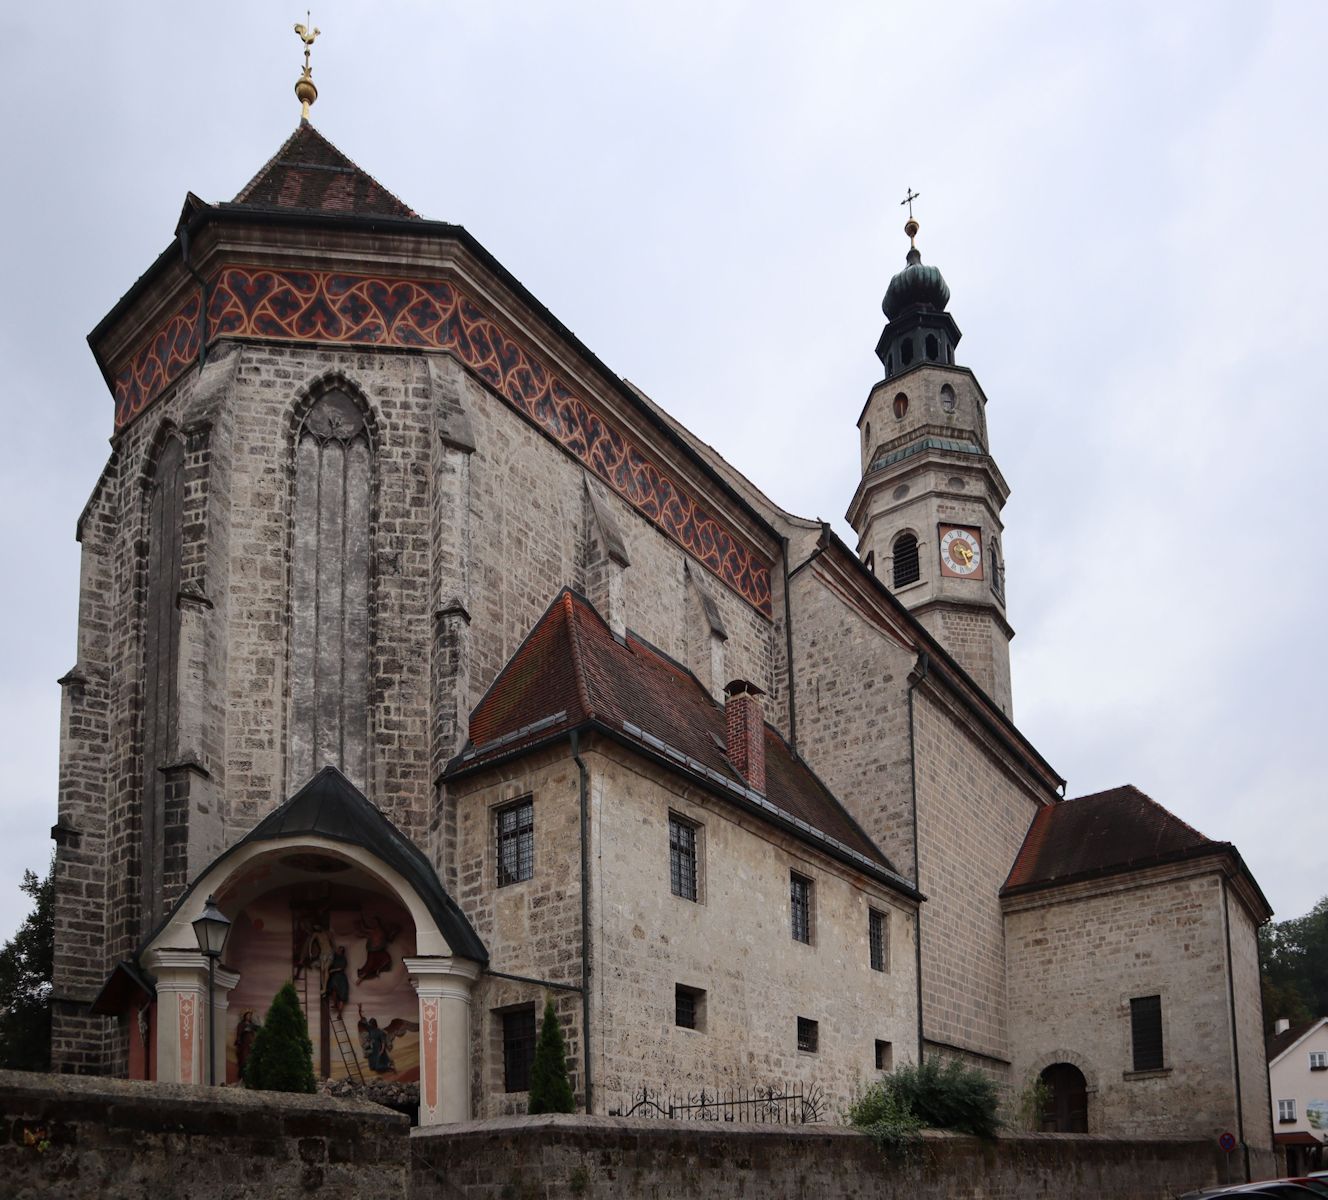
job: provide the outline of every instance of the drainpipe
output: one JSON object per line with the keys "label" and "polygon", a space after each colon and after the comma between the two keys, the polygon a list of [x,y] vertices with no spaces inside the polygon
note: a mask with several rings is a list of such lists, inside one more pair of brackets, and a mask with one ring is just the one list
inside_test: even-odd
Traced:
{"label": "drainpipe", "polygon": [[1250,1154],[1244,1131],[1239,1052],[1239,1042],[1234,987],[1234,977],[1232,959],[1230,923],[1229,894],[1225,873],[1221,879],[1226,950],[1226,968],[1228,988],[1236,1104],[1237,1136],[1242,1150],[1245,1180],[1249,1181],[1251,1177]]}
{"label": "drainpipe", "polygon": [[[917,685],[927,678],[929,673],[929,656],[925,651],[920,653],[915,671],[910,673],[907,692],[908,706],[913,852],[913,886],[921,892],[916,769],[916,746],[914,692]],[[918,1064],[923,1063],[924,1047],[923,1010],[921,908],[920,903],[915,918],[915,961],[916,999],[918,1030]]]}
{"label": "drainpipe", "polygon": [[579,733],[574,729],[571,734],[572,757],[578,768],[579,775],[581,887],[581,968],[583,1068],[586,1115],[593,1114],[591,1050],[591,1013],[590,982],[591,976],[589,926],[589,777],[588,768],[579,753]]}

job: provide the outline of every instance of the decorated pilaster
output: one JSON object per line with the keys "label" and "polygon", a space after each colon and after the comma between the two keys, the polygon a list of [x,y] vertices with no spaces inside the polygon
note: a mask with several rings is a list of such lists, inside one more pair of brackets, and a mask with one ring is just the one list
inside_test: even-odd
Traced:
{"label": "decorated pilaster", "polygon": [[419,996],[420,1014],[420,1058],[421,1066],[419,1119],[421,1126],[469,1120],[472,1114],[470,1091],[470,1011],[472,987],[480,972],[479,964],[470,960],[450,957],[404,959],[411,981]]}
{"label": "decorated pilaster", "polygon": [[207,960],[199,951],[161,949],[147,952],[144,963],[156,978],[157,1002],[156,1059],[157,1081],[162,1082],[194,1084],[206,1081],[205,1037],[206,1032]]}

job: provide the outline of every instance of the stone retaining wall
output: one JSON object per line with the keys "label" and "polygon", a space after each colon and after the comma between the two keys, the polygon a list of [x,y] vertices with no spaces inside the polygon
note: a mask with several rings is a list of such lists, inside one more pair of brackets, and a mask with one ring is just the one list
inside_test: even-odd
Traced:
{"label": "stone retaining wall", "polygon": [[0,1150],[0,1192],[9,1200],[143,1200],[283,1200],[320,1193],[342,1200],[404,1200],[407,1193],[408,1119],[377,1105],[312,1096],[133,1082],[100,1078],[0,1071],[0,1113],[4,1135]]}
{"label": "stone retaining wall", "polygon": [[1215,1146],[1187,1139],[1132,1141],[1089,1135],[1029,1134],[991,1141],[930,1132],[914,1164],[887,1163],[867,1137],[842,1127],[781,1127],[575,1116],[495,1118],[412,1133],[412,1200],[689,1200],[801,1200],[1035,1200],[1167,1200],[1185,1190],[1216,1182]]}

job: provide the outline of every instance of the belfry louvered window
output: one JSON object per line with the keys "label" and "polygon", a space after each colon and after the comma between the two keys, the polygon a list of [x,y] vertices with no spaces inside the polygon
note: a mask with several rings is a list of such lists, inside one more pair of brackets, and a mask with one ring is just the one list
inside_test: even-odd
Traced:
{"label": "belfry louvered window", "polygon": [[1160,1070],[1164,1065],[1164,1056],[1161,1002],[1159,994],[1130,999],[1133,1058],[1133,1069],[1137,1071]]}
{"label": "belfry louvered window", "polygon": [[371,452],[363,413],[347,394],[332,390],[312,405],[301,427],[296,452],[291,575],[290,660],[289,785],[296,788],[326,764],[336,766],[361,788],[367,785]]}
{"label": "belfry louvered window", "polygon": [[918,581],[920,574],[919,550],[917,538],[912,533],[902,533],[896,539],[893,546],[893,586],[897,588]]}

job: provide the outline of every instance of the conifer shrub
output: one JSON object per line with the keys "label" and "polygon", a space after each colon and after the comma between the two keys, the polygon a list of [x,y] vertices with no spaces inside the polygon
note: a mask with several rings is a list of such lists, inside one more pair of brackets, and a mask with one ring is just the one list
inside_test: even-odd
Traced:
{"label": "conifer shrub", "polygon": [[307,1023],[292,982],[287,981],[277,993],[257,1034],[245,1066],[244,1079],[246,1086],[252,1089],[312,1093],[316,1090],[311,1043],[307,1030]]}
{"label": "conifer shrub", "polygon": [[575,1101],[567,1071],[565,1041],[552,999],[547,999],[544,1011],[532,1069],[528,1109],[529,1114],[554,1113],[571,1113],[575,1111]]}

